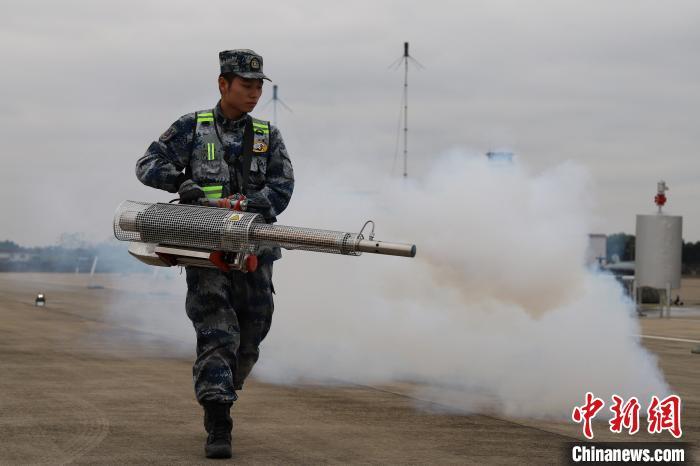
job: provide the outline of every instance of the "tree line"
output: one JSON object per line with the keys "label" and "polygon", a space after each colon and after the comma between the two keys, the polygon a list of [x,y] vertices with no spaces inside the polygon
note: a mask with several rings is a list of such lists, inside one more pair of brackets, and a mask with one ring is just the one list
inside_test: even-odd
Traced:
{"label": "tree line", "polygon": [[[23,247],[10,240],[0,241],[0,271],[65,272],[89,272],[95,257],[99,257],[95,272],[142,272],[148,270],[148,266],[137,261],[127,253],[127,243],[111,240],[96,244],[89,243],[80,234],[74,233],[61,234],[57,245],[41,247]],[[635,236],[624,233],[618,233],[607,236],[607,261],[633,261],[635,257]],[[683,242],[682,251],[682,274],[687,275],[700,275],[700,241],[696,242]]]}
{"label": "tree line", "polygon": [[96,244],[91,244],[83,240],[81,236],[76,234],[61,235],[57,245],[41,247],[23,247],[10,240],[0,241],[0,272],[67,272],[90,273],[95,257],[99,258],[95,269],[95,273],[136,272],[146,272],[150,267],[132,258],[127,250],[129,246],[125,243],[112,240]]}

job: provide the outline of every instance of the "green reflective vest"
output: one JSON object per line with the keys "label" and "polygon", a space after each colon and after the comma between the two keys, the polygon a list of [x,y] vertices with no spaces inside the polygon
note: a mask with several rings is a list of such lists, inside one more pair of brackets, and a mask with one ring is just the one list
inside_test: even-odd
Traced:
{"label": "green reflective vest", "polygon": [[[203,110],[195,113],[196,125],[193,142],[193,148],[190,162],[191,178],[202,187],[207,197],[212,198],[221,198],[231,195],[231,176],[237,176],[236,185],[241,186],[241,173],[232,173],[233,169],[225,159],[224,144],[218,134],[213,110]],[[253,132],[252,156],[249,175],[249,183],[262,182],[266,171],[270,134],[270,127],[269,122],[250,117],[252,122]]]}

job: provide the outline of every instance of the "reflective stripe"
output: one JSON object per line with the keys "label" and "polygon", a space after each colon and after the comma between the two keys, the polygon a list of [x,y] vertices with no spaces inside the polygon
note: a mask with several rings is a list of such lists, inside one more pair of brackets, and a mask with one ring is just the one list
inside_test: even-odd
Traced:
{"label": "reflective stripe", "polygon": [[214,143],[207,143],[207,159],[211,161],[211,160],[215,160],[215,147]]}
{"label": "reflective stripe", "polygon": [[190,165],[193,181],[203,188],[200,194],[211,200],[219,199],[228,193],[228,188],[227,184],[229,176],[229,169],[224,163],[224,147],[216,132],[216,110],[204,109],[196,112],[196,122],[193,140],[195,150]]}
{"label": "reflective stripe", "polygon": [[253,125],[254,130],[260,131],[264,134],[269,134],[269,124],[270,123],[259,120],[255,120],[255,118],[252,123]]}
{"label": "reflective stripe", "polygon": [[222,195],[223,190],[223,186],[221,185],[215,185],[211,186],[205,186],[201,188],[204,192],[207,198],[220,198]]}
{"label": "reflective stripe", "polygon": [[214,120],[213,116],[213,112],[202,112],[196,114],[197,118],[196,119],[198,123],[201,122],[213,122]]}

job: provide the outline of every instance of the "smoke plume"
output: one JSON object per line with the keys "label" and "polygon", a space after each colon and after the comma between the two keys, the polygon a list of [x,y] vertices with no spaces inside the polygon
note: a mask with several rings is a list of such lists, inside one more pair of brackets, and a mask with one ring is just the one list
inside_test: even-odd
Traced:
{"label": "smoke plume", "polygon": [[[662,395],[669,391],[653,356],[633,337],[640,332],[631,304],[613,277],[585,269],[584,258],[592,206],[588,200],[591,187],[586,171],[569,162],[535,175],[521,165],[494,165],[485,159],[456,151],[440,158],[419,180],[389,179],[357,172],[357,167],[334,167],[333,174],[296,163],[297,187],[290,207],[279,220],[283,224],[357,232],[366,218],[377,221],[376,239],[417,244],[418,254],[414,259],[369,255],[350,257],[290,251],[275,266],[276,307],[272,329],[262,347],[262,355],[253,376],[275,383],[313,382],[387,384],[410,381],[420,394],[463,412],[487,412],[526,417],[567,417],[588,390],[607,400],[612,393],[648,400],[651,394]],[[113,319],[157,332],[166,328],[170,337],[193,346],[193,332],[181,306],[158,306],[155,298],[146,310],[130,311],[123,306],[111,313]],[[181,277],[175,296],[181,296],[185,277]]]}
{"label": "smoke plume", "polygon": [[651,394],[668,391],[654,358],[632,337],[640,332],[631,304],[613,277],[589,271],[584,265],[590,213],[590,182],[585,171],[569,162],[534,176],[521,166],[497,164],[456,151],[441,158],[421,181],[364,177],[365,185],[377,188],[359,193],[340,177],[316,176],[306,185],[302,182],[283,223],[357,231],[366,217],[377,221],[377,239],[415,243],[419,249],[416,259],[366,255],[359,258],[318,255],[291,251],[275,266],[276,314],[256,375],[272,382],[335,381],[378,384],[405,381],[420,383],[424,395],[464,411],[488,411],[517,416],[566,417],[588,390],[605,398],[614,393],[648,399]]}

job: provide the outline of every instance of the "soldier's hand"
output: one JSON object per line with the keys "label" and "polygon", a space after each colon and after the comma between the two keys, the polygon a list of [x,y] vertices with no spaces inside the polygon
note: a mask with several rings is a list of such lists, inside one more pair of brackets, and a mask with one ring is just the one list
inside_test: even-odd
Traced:
{"label": "soldier's hand", "polygon": [[206,197],[204,192],[201,187],[192,180],[188,179],[183,182],[179,187],[178,192],[180,199],[180,203],[187,204],[191,203],[195,203],[198,199]]}

